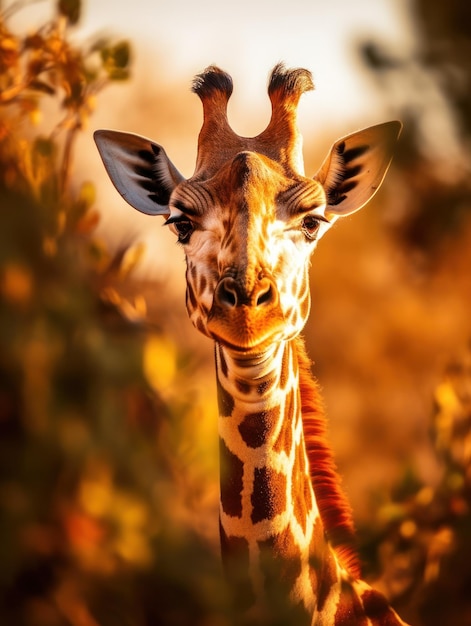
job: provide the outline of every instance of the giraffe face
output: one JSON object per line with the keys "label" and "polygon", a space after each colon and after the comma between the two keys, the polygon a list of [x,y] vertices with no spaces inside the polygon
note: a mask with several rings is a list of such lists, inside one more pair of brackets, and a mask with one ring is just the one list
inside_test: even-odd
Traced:
{"label": "giraffe face", "polygon": [[106,168],[115,186],[128,203],[146,214],[163,215],[185,249],[187,264],[187,308],[193,324],[204,334],[229,347],[246,351],[259,350],[270,342],[293,338],[304,327],[310,306],[308,275],[309,258],[318,240],[337,218],[357,211],[376,193],[387,171],[401,126],[400,122],[389,122],[358,131],[335,142],[316,176],[310,180],[303,175],[301,141],[296,122],[297,105],[301,94],[313,88],[310,73],[305,70],[286,70],[281,64],[273,70],[268,89],[273,111],[270,122],[262,133],[252,138],[239,137],[230,127],[227,118],[227,103],[232,91],[230,76],[212,66],[196,78],[193,87],[203,103],[204,119],[199,138],[195,175],[186,181],[158,144],[133,134],[103,130],[95,132],[95,139]]}
{"label": "giraffe face", "polygon": [[287,176],[283,168],[267,157],[253,152],[245,151],[238,154],[207,181],[191,180],[179,184],[169,198],[170,217],[167,222],[184,247],[187,264],[187,288],[186,303],[190,318],[197,329],[218,342],[238,350],[251,351],[261,349],[270,342],[293,338],[300,332],[306,321],[310,306],[308,271],[309,259],[318,239],[330,225],[325,216],[325,194],[321,184],[298,175]]}

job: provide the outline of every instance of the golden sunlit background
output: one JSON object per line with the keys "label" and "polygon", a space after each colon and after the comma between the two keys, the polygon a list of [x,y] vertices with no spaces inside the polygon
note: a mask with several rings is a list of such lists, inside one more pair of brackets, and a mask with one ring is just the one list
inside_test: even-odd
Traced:
{"label": "golden sunlit background", "polygon": [[3,1],[0,5],[0,621],[9,626],[232,625],[219,558],[217,422],[212,345],[192,328],[184,308],[184,258],[161,219],[142,216],[125,204],[110,184],[91,138],[95,128],[115,128],[148,136],[162,145],[184,176],[193,173],[202,105],[189,89],[192,77],[209,64],[218,64],[234,77],[234,92],[229,105],[230,123],[239,134],[256,135],[267,125],[270,112],[265,83],[272,67],[280,60],[312,70],[317,90],[302,97],[299,122],[304,138],[306,172],[314,175],[333,141],[356,128],[398,118],[405,128],[385,186],[366,209],[339,223],[320,244],[312,265],[313,307],[305,335],[327,405],[332,445],[354,510],[365,578],[382,589],[412,626],[471,626],[471,436],[471,200],[470,171],[471,107],[471,9],[466,0],[377,0],[279,3],[241,0],[231,3],[144,0],[105,2]]}

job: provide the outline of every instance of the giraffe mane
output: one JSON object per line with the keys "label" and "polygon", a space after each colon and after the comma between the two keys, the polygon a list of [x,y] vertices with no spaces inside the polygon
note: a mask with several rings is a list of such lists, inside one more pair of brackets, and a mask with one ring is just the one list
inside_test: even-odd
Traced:
{"label": "giraffe mane", "polygon": [[307,355],[303,340],[299,338],[296,341],[299,369],[299,374],[303,424],[306,448],[310,466],[310,473],[314,491],[325,532],[336,552],[341,563],[354,578],[359,578],[361,574],[360,562],[356,548],[354,524],[351,507],[341,486],[341,481],[327,437],[326,420],[325,412],[321,396],[318,389],[318,385],[311,372],[311,361]]}

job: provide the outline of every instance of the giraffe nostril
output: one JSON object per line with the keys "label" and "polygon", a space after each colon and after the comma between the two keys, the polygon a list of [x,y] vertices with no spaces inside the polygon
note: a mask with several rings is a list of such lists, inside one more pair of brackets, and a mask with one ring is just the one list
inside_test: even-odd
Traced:
{"label": "giraffe nostril", "polygon": [[255,306],[261,306],[269,304],[274,303],[276,299],[276,292],[273,283],[269,279],[265,279],[265,281],[262,281],[259,287],[258,291],[255,295]]}
{"label": "giraffe nostril", "polygon": [[278,300],[276,287],[272,280],[268,278],[263,278],[259,280],[253,289],[247,293],[245,289],[232,277],[225,277],[219,283],[216,289],[215,296],[215,302],[220,306],[228,308],[234,308],[243,305],[250,306],[255,308],[270,305],[276,305]]}
{"label": "giraffe nostril", "polygon": [[224,306],[232,308],[238,305],[239,299],[238,295],[237,286],[235,280],[229,277],[227,277],[220,281],[215,293],[215,299],[218,304]]}

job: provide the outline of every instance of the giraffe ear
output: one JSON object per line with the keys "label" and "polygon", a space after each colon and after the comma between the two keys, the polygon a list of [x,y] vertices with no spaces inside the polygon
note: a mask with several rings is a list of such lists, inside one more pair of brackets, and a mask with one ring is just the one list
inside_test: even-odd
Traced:
{"label": "giraffe ear", "polygon": [[162,147],[143,137],[133,134],[109,130],[97,130],[93,135],[105,167],[112,182],[120,194],[131,206],[148,215],[169,215],[168,203],[171,192],[184,179],[169,159]]}
{"label": "giraffe ear", "polygon": [[360,209],[373,197],[380,186],[389,167],[402,126],[399,121],[392,121],[364,129],[340,139],[334,144],[319,171],[314,178],[323,185],[327,197],[326,215],[343,216],[348,215]]}

